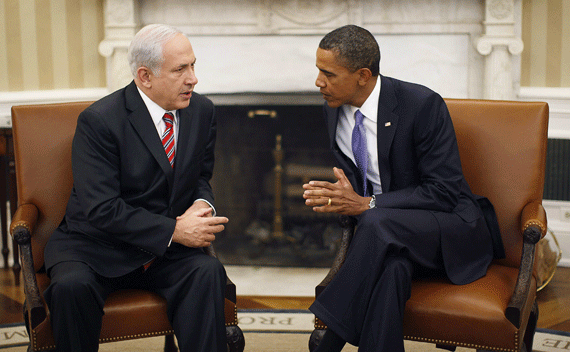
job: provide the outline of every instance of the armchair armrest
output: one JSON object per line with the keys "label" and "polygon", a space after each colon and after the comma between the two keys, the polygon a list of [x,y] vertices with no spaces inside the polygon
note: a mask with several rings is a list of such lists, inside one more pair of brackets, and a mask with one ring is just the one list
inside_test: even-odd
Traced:
{"label": "armchair armrest", "polygon": [[547,227],[546,213],[541,203],[531,202],[526,205],[523,209],[521,217],[521,232],[523,236],[523,245],[518,277],[513,295],[505,312],[505,316],[515,327],[520,328],[522,323],[521,320],[524,315],[523,311],[529,311],[533,308],[527,303],[534,263],[535,249],[536,244],[540,239],[546,235]]}
{"label": "armchair armrest", "polygon": [[26,299],[25,306],[27,317],[31,317],[30,325],[32,329],[45,320],[47,315],[38,286],[34,266],[31,245],[31,237],[37,221],[38,215],[38,208],[32,204],[25,204],[18,207],[11,222],[10,233],[18,245],[20,251],[22,268],[24,281],[24,290]]}
{"label": "armchair armrest", "polygon": [[17,241],[14,234],[16,230],[22,227],[28,229],[29,233],[32,233],[35,226],[37,222],[38,214],[38,210],[36,206],[32,204],[23,204],[18,207],[12,219],[10,228],[10,232],[16,241]]}
{"label": "armchair armrest", "polygon": [[[533,226],[540,231],[540,237],[538,238],[533,237],[528,240],[537,240],[533,243],[537,243],[540,239],[546,235],[547,229],[547,222],[546,213],[544,208],[541,203],[531,202],[526,205],[523,209],[521,217],[521,228],[524,234],[529,227]],[[525,242],[527,236],[525,234]]]}

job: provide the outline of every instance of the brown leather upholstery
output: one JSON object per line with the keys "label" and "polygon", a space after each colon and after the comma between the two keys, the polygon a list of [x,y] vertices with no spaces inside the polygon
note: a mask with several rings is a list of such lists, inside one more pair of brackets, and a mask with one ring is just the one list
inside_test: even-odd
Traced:
{"label": "brown leather upholstery", "polygon": [[[87,102],[40,105],[16,106],[12,107],[12,116],[18,197],[18,208],[12,222],[10,230],[20,247],[26,295],[25,311],[31,342],[31,350],[36,351],[53,349],[54,345],[49,318],[49,313],[42,296],[42,291],[50,284],[46,273],[39,273],[44,261],[43,250],[50,235],[59,224],[64,215],[66,206],[72,187],[71,146],[78,115],[91,103]],[[160,335],[172,335],[173,331],[166,315],[166,301],[161,297],[151,292],[139,290],[123,290],[111,294],[105,304],[100,343]],[[226,290],[225,316],[230,351],[243,351],[243,335],[237,326],[237,315],[235,285],[228,279]],[[213,249],[208,252],[213,255]]]}
{"label": "brown leather upholstery", "polygon": [[[454,285],[446,279],[433,279],[417,280],[413,282],[411,296],[406,306],[404,320],[404,331],[405,339],[434,343],[440,346],[460,346],[477,349],[503,351],[525,351],[525,346],[531,346],[538,315],[538,310],[535,301],[537,284],[533,272],[534,246],[538,240],[546,234],[546,214],[542,205],[549,111],[547,103],[446,99],[456,132],[464,174],[474,194],[486,196],[495,207],[507,258],[493,261],[486,276],[468,285]],[[344,218],[345,224],[343,243],[330,273],[316,289],[318,295],[334,275],[344,260],[344,251],[347,247],[353,232],[353,223]],[[323,324],[317,320],[311,342],[322,332]]]}

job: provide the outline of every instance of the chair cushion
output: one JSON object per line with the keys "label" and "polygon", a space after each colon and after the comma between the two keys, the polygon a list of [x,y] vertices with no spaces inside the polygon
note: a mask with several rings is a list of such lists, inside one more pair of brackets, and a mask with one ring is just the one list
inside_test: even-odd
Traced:
{"label": "chair cushion", "polygon": [[[406,305],[404,321],[404,331],[405,339],[428,342],[443,345],[461,346],[470,348],[509,351],[518,351],[521,343],[526,326],[522,326],[518,330],[504,315],[515,287],[519,269],[496,264],[492,264],[489,268],[486,276],[469,284],[463,285],[455,285],[445,279],[435,279],[417,280],[413,282],[411,296]],[[536,296],[536,281],[533,276],[531,284],[531,292],[528,297],[528,306],[532,306]],[[524,316],[522,321],[527,322],[530,312],[523,312]]]}
{"label": "chair cushion", "polygon": [[130,289],[117,291],[111,294],[107,299],[105,303],[103,321],[100,339],[100,342],[107,342],[170,334],[174,332],[169,322],[165,313],[167,308],[166,300],[158,295],[147,291]]}

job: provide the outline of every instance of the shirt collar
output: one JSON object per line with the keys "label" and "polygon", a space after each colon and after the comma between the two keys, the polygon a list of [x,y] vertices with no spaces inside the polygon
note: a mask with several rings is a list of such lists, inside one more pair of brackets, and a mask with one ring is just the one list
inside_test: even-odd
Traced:
{"label": "shirt collar", "polygon": [[346,116],[351,116],[353,117],[356,111],[360,110],[363,115],[367,118],[374,122],[377,122],[378,106],[379,102],[379,98],[381,87],[381,78],[378,74],[376,83],[374,89],[368,97],[360,108],[350,105],[344,105],[343,108]]}
{"label": "shirt collar", "polygon": [[137,86],[137,88],[147,108],[155,126],[158,126],[162,121],[165,112],[171,112],[176,119],[176,110],[166,111],[153,101]]}

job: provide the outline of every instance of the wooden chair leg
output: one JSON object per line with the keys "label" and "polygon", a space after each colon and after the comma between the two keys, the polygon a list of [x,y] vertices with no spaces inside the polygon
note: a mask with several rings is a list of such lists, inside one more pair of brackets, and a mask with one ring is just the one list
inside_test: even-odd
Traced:
{"label": "wooden chair leg", "polygon": [[[535,301],[532,308],[525,333],[524,337],[524,341],[523,352],[530,352],[532,351],[533,344],[535,332],[539,314],[538,306],[536,301]],[[524,347],[526,347],[526,351],[525,351]]]}
{"label": "wooden chair leg", "polygon": [[175,337],[172,333],[171,335],[167,335],[165,336],[165,340],[164,351],[167,352],[177,352],[179,351],[177,346],[175,342]]}
{"label": "wooden chair leg", "polygon": [[243,352],[245,345],[245,339],[242,330],[238,326],[234,325],[232,326],[226,326],[226,338],[228,346],[228,352]]}

